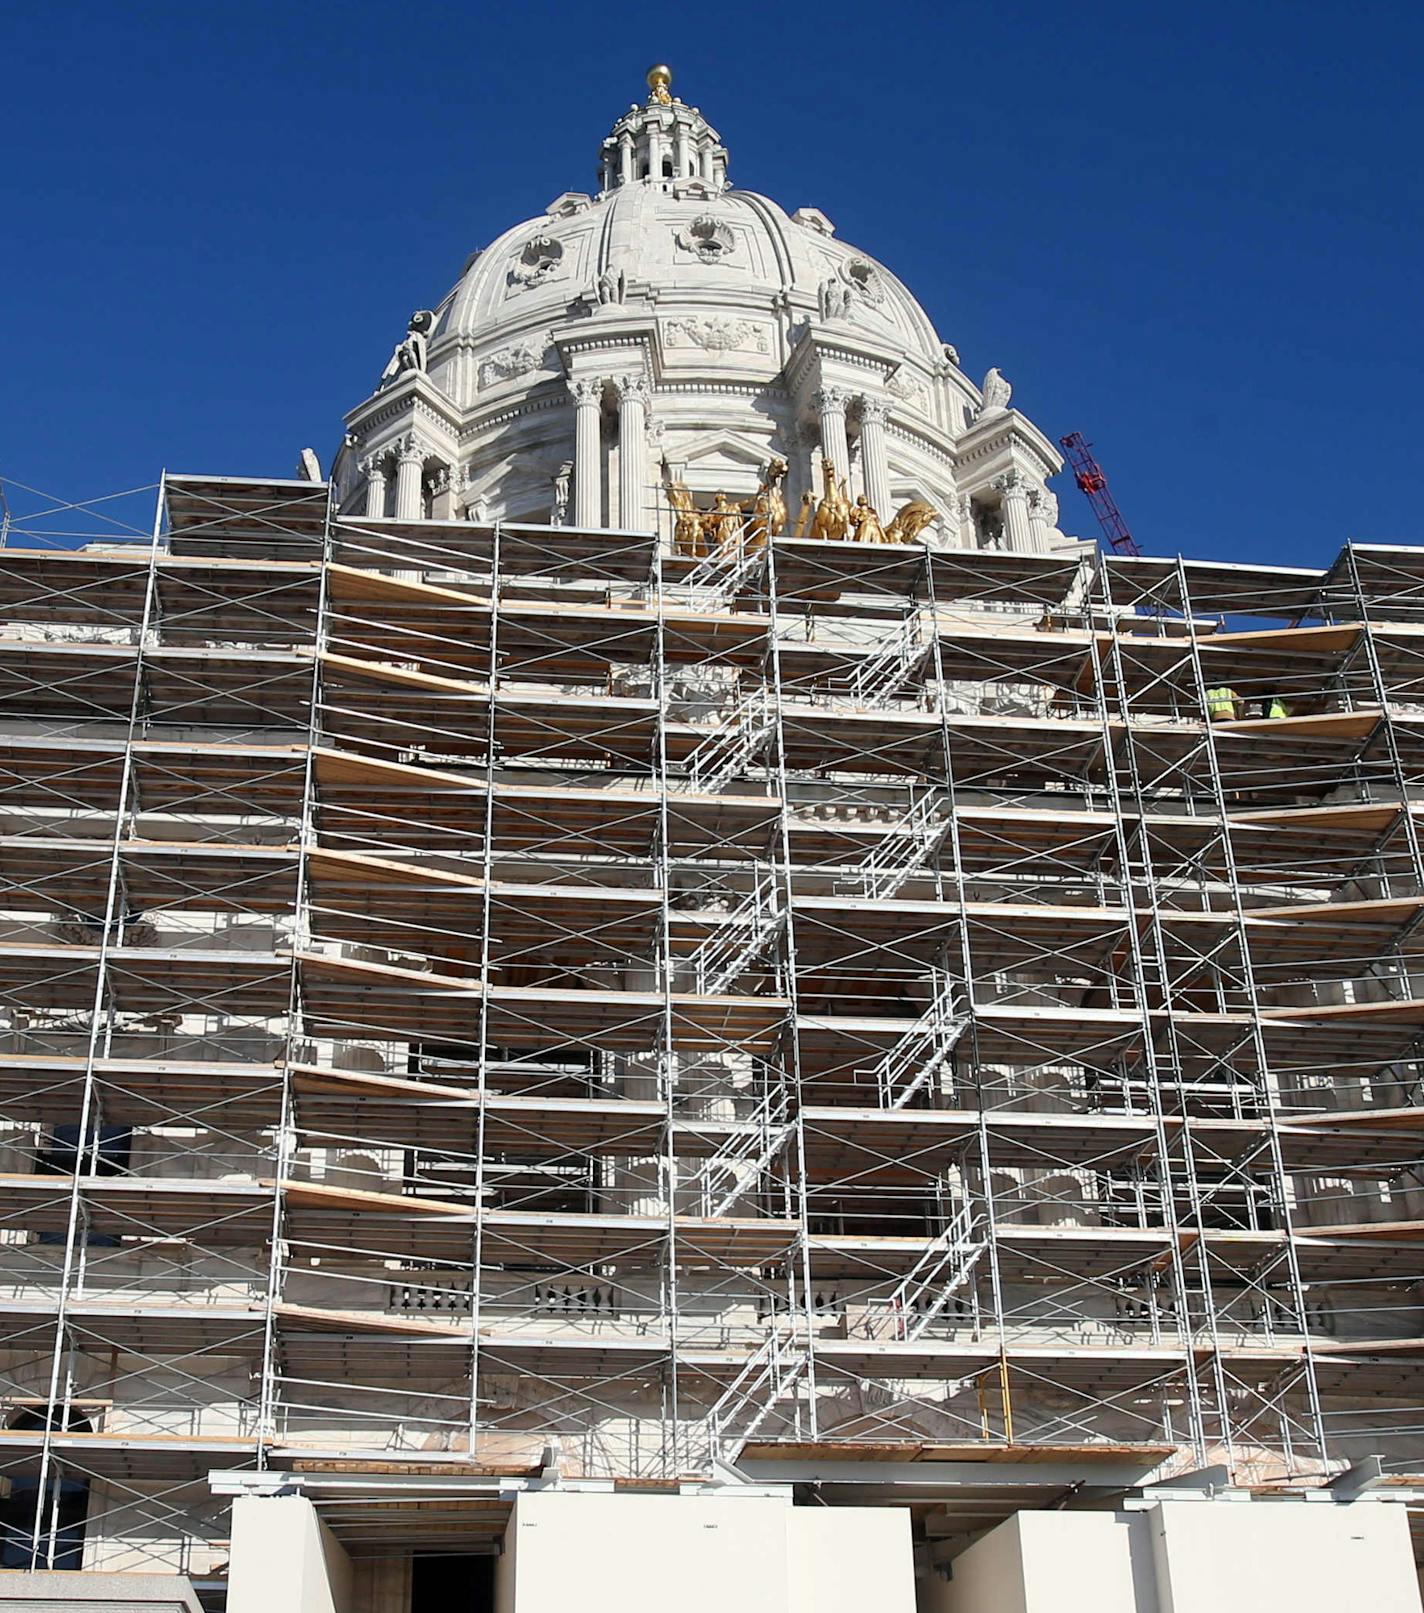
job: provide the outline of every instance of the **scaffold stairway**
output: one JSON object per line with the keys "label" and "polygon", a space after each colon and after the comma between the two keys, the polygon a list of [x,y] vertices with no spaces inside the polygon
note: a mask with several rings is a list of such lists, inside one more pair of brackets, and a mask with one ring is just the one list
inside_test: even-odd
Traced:
{"label": "scaffold stairway", "polygon": [[708,1414],[704,1426],[709,1455],[733,1463],[781,1401],[794,1391],[808,1367],[808,1352],[797,1343],[793,1335],[774,1325],[765,1342],[751,1355]]}
{"label": "scaffold stairway", "polygon": [[900,1039],[869,1072],[879,1094],[881,1108],[902,1109],[930,1080],[950,1057],[957,1042],[969,1024],[969,1016],[959,1007],[957,991],[950,981],[942,987],[929,1007]]}
{"label": "scaffold stairway", "polygon": [[874,1333],[907,1342],[915,1341],[942,1312],[955,1293],[965,1286],[987,1245],[981,1222],[967,1202],[956,1212],[946,1230],[934,1239],[889,1297],[887,1318],[873,1328]]}
{"label": "scaffold stairway", "polygon": [[929,646],[922,636],[918,612],[906,617],[898,629],[884,640],[857,668],[851,679],[851,696],[853,703],[862,708],[878,709],[889,705],[926,657]]}
{"label": "scaffold stairway", "polygon": [[739,1197],[754,1188],[788,1137],[791,1127],[788,1098],[783,1094],[772,1094],[760,1103],[748,1123],[733,1134],[721,1150],[707,1160],[700,1173],[700,1196],[705,1205],[704,1214],[714,1218],[724,1216]]}
{"label": "scaffold stairway", "polygon": [[693,608],[703,610],[718,610],[730,604],[753,574],[762,566],[767,555],[764,548],[753,548],[740,544],[730,552],[721,547],[699,560],[683,581],[688,589],[688,602]]}
{"label": "scaffold stairway", "polygon": [[778,899],[774,879],[769,875],[759,882],[735,911],[721,919],[717,927],[691,955],[689,961],[694,990],[700,995],[720,995],[730,988],[765,952],[784,924],[785,912]]}
{"label": "scaffold stairway", "polygon": [[759,689],[751,695],[739,698],[725,721],[695,748],[688,760],[689,776],[694,789],[713,792],[750,768],[769,742],[775,730],[775,713],[765,689]]}
{"label": "scaffold stairway", "polygon": [[948,836],[951,825],[944,792],[934,791],[916,798],[856,870],[854,884],[864,896],[873,899],[887,899],[897,894],[907,881],[928,867]]}

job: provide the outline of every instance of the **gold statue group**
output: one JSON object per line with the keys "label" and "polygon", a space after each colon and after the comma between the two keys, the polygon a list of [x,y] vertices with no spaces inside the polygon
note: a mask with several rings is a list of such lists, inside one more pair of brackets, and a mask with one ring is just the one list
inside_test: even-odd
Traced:
{"label": "gold statue group", "polygon": [[[668,486],[668,499],[674,513],[674,541],[678,554],[698,558],[713,556],[728,559],[764,548],[769,537],[778,537],[786,530],[788,513],[782,487],[788,468],[785,460],[775,456],[766,466],[757,492],[751,500],[735,502],[719,491],[710,510],[699,511],[688,488],[680,480]],[[910,500],[885,525],[864,495],[850,500],[846,480],[837,478],[832,460],[822,459],[823,493],[817,502],[809,490],[803,496],[793,536],[832,541],[903,544],[912,542],[938,516],[935,508],[922,500]]]}

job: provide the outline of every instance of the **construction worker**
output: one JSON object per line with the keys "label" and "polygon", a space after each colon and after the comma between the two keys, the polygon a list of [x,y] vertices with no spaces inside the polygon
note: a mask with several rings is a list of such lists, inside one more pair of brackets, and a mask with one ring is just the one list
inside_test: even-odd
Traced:
{"label": "construction worker", "polygon": [[1217,686],[1206,689],[1206,701],[1208,716],[1211,721],[1232,721],[1237,719],[1239,707],[1239,697],[1236,690],[1229,686]]}
{"label": "construction worker", "polygon": [[1268,719],[1282,719],[1292,715],[1289,703],[1277,693],[1262,699],[1262,715]]}

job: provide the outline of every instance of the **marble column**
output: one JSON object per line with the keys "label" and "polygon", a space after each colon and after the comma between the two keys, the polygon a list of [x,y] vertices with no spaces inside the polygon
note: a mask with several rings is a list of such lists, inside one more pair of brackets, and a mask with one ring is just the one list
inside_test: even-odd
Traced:
{"label": "marble column", "polygon": [[698,152],[698,160],[699,176],[710,184],[714,176],[713,149],[710,144],[704,143]]}
{"label": "marble column", "polygon": [[601,378],[583,377],[568,383],[575,402],[574,525],[581,529],[595,529],[601,527],[600,410],[604,383]]}
{"label": "marble column", "polygon": [[1028,516],[1033,548],[1040,553],[1050,552],[1052,545],[1052,536],[1057,520],[1057,502],[1053,495],[1044,488],[1033,488],[1028,495]]}
{"label": "marble column", "polygon": [[847,393],[844,388],[823,386],[815,391],[814,402],[819,419],[822,457],[832,461],[838,479],[849,479],[850,460],[846,426]]}
{"label": "marble column", "polygon": [[422,497],[423,464],[428,450],[418,438],[410,437],[404,440],[397,453],[396,499],[395,515],[397,519],[418,520],[423,516]]}
{"label": "marble column", "polygon": [[674,135],[675,157],[675,176],[679,179],[688,177],[691,171],[689,156],[689,127],[680,120],[675,127]]}
{"label": "marble column", "polygon": [[619,174],[620,184],[628,184],[634,180],[634,149],[631,135],[625,132],[619,136]]}
{"label": "marble column", "polygon": [[640,375],[626,375],[616,378],[614,386],[619,408],[619,525],[622,530],[642,532],[653,530],[647,508],[647,413],[650,402],[650,389],[646,378]]}
{"label": "marble column", "polygon": [[1012,468],[994,480],[993,486],[1001,492],[1005,547],[1014,552],[1031,552],[1034,547],[1028,512],[1028,487],[1022,472]]}
{"label": "marble column", "polygon": [[859,407],[861,426],[861,460],[866,498],[883,521],[888,523],[892,516],[891,499],[885,431],[888,407],[884,401],[862,396]]}
{"label": "marble column", "polygon": [[362,462],[361,468],[367,478],[365,516],[383,518],[386,512],[386,475],[385,460],[383,456],[371,456]]}

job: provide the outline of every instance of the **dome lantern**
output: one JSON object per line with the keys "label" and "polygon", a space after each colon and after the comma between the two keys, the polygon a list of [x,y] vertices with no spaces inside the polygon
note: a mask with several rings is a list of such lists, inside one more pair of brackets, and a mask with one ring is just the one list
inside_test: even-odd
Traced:
{"label": "dome lantern", "polygon": [[647,73],[649,95],[643,104],[634,103],[613,127],[601,146],[599,174],[601,189],[604,193],[629,184],[648,182],[668,186],[700,182],[712,190],[722,190],[727,180],[727,154],[717,133],[697,109],[686,105],[671,94],[672,72],[665,64],[656,64]]}

